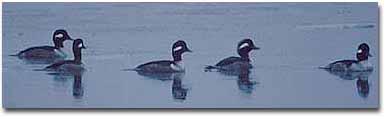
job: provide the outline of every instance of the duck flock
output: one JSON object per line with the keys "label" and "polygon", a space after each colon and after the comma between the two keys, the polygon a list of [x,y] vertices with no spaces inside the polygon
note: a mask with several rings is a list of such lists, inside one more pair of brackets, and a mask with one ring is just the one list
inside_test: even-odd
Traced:
{"label": "duck flock", "polygon": [[[83,72],[87,70],[82,62],[82,50],[86,48],[85,44],[88,40],[77,39],[73,39],[65,29],[58,29],[54,31],[52,38],[53,46],[36,46],[25,49],[16,54],[12,55],[20,59],[47,64],[46,68],[45,66],[38,70],[61,74],[73,74],[78,76]],[[356,51],[356,60],[343,60],[335,61],[324,66],[318,67],[322,70],[325,70],[344,79],[359,78],[357,82],[361,88],[359,88],[364,97],[368,92],[367,75],[373,71],[373,67],[368,60],[371,57],[369,44],[364,43],[360,43]],[[212,65],[203,64],[203,73],[212,72],[217,72],[227,74],[238,75],[242,84],[241,88],[249,88],[251,83],[248,79],[248,75],[251,69],[254,67],[251,63],[250,52],[256,50],[261,50],[261,48],[255,45],[253,38],[247,38],[245,39],[241,39],[237,45],[237,52],[239,56],[232,56],[221,60],[217,63]],[[187,42],[183,40],[178,40],[171,45],[172,60],[162,60],[152,61],[138,65],[138,66],[131,68],[122,67],[123,71],[136,71],[139,75],[154,77],[162,80],[162,78],[175,77],[189,69],[184,66],[182,55],[185,53],[193,52],[188,46]],[[185,99],[186,93],[186,89],[181,87],[181,81],[178,77],[173,80],[173,94],[176,99]],[[68,55],[63,50],[65,41],[72,41],[72,45],[73,59],[67,59]],[[201,51],[193,51],[197,53]],[[367,83],[367,87],[364,83]]]}

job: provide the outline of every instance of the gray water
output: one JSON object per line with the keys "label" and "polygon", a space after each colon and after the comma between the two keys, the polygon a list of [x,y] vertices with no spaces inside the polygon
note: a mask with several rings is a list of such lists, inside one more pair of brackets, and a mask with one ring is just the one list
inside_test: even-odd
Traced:
{"label": "gray water", "polygon": [[[379,106],[379,20],[377,3],[3,3],[3,107],[10,108],[57,108],[61,107],[82,108],[375,108]],[[19,51],[29,47],[41,45],[52,45],[51,37],[54,29],[65,28],[73,38],[82,38],[85,42],[87,49],[83,50],[83,62],[87,70],[81,76],[81,82],[74,80],[74,76],[64,76],[50,75],[45,72],[33,70],[43,68],[48,64],[32,64],[11,56]],[[362,95],[358,92],[356,79],[350,80],[344,79],[317,68],[336,60],[347,59],[355,59],[356,48],[362,42],[369,43],[373,57],[368,60],[374,65],[374,71],[368,75],[368,95]],[[178,80],[160,80],[139,75],[135,72],[121,70],[135,67],[140,64],[155,60],[171,59],[171,45],[178,39],[185,40],[194,52],[184,54],[183,59],[186,70],[185,74],[178,75]],[[254,67],[249,75],[249,80],[252,84],[245,86],[238,84],[238,76],[230,76],[215,72],[204,72],[204,66],[212,65],[224,58],[237,55],[236,50],[237,42],[245,38],[252,38],[260,50],[253,51],[250,56]],[[174,98],[172,88],[174,82],[181,85],[179,90],[186,93],[185,99]],[[72,57],[71,42],[65,42],[65,51]]]}

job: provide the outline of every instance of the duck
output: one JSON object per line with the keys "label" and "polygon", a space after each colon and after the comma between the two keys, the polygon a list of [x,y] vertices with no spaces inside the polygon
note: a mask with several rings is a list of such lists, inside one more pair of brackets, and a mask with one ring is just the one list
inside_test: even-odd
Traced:
{"label": "duck", "polygon": [[53,40],[54,46],[39,46],[31,47],[21,51],[15,55],[10,55],[12,56],[16,56],[22,59],[34,59],[38,60],[51,59],[64,59],[67,55],[60,49],[64,47],[63,43],[67,40],[73,40],[69,35],[66,30],[62,29],[55,30],[55,31],[52,38]]}
{"label": "duck", "polygon": [[189,49],[186,42],[182,40],[177,40],[172,46],[172,54],[173,60],[161,60],[148,62],[143,64],[139,65],[135,68],[132,70],[142,73],[170,73],[181,72],[185,72],[185,70],[182,59],[182,55],[187,52],[191,52],[193,51]]}
{"label": "duck", "polygon": [[86,49],[86,48],[82,39],[75,39],[73,43],[73,49],[72,47],[74,58],[73,60],[64,60],[56,62],[44,68],[46,69],[44,70],[51,71],[68,72],[73,72],[82,71],[84,70],[84,66],[81,59],[82,59],[82,57],[81,53],[82,49]]}
{"label": "duck", "polygon": [[209,65],[205,67],[205,71],[212,71],[214,68],[214,70],[230,72],[239,71],[241,70],[241,67],[248,67],[249,69],[253,67],[250,63],[251,61],[249,55],[249,53],[253,50],[258,50],[261,48],[256,46],[255,46],[253,41],[252,40],[247,38],[240,41],[237,45],[237,52],[239,56],[240,57],[233,56],[226,58],[220,61],[216,64],[212,66],[213,65]]}
{"label": "duck", "polygon": [[365,43],[361,43],[358,47],[356,55],[357,60],[341,60],[333,62],[323,67],[319,67],[320,69],[324,69],[330,71],[368,71],[372,71],[373,69],[373,67],[368,60],[368,59],[373,56],[370,53],[370,47]]}

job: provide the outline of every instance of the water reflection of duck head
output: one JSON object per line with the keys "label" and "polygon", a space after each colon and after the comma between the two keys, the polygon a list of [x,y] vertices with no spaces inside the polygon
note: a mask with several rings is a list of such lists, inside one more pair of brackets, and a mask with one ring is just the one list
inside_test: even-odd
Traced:
{"label": "water reflection of duck head", "polygon": [[83,97],[84,91],[83,92],[82,81],[82,76],[81,74],[77,74],[75,75],[74,75],[73,90],[73,96],[78,99]]}

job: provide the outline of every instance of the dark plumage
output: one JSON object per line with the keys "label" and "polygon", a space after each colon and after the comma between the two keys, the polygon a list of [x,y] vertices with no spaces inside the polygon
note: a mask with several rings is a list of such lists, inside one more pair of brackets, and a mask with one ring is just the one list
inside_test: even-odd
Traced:
{"label": "dark plumage", "polygon": [[237,57],[231,56],[233,57],[229,57],[222,60],[215,65],[216,66],[220,67],[230,65],[236,62],[249,62],[249,59],[241,58],[242,57]]}
{"label": "dark plumage", "polygon": [[171,65],[173,65],[171,64],[176,65],[176,63],[172,61],[166,60],[162,60],[160,61],[154,61],[143,64],[140,65],[136,67],[137,71],[150,72],[158,72],[162,73],[163,72],[177,72],[179,71],[175,71],[169,66]]}
{"label": "dark plumage", "polygon": [[372,70],[372,66],[367,62],[368,58],[372,56],[369,51],[371,51],[370,50],[369,46],[365,43],[363,43],[359,45],[357,51],[358,49],[356,56],[357,60],[342,60],[333,62],[324,67],[318,67],[329,71],[361,71]]}
{"label": "dark plumage", "polygon": [[139,65],[134,69],[135,71],[143,73],[143,72],[148,73],[166,73],[183,72],[185,71],[183,66],[181,65],[180,65],[182,61],[182,54],[186,52],[191,52],[191,51],[187,46],[186,42],[182,41],[183,40],[179,40],[173,44],[172,48],[172,52],[173,60],[166,60],[154,61]]}
{"label": "dark plumage", "polygon": [[84,68],[82,67],[81,56],[81,49],[85,49],[85,47],[82,40],[80,39],[75,39],[73,43],[73,49],[74,59],[72,60],[66,60],[60,61],[50,65],[45,68],[47,70],[64,71],[74,71]]}
{"label": "dark plumage", "polygon": [[226,58],[222,60],[213,66],[208,66],[204,68],[206,69],[204,70],[209,71],[213,69],[216,69],[220,71],[239,71],[242,66],[246,66],[247,67],[252,68],[252,66],[250,63],[249,52],[253,51],[251,50],[257,50],[261,48],[257,47],[256,47],[251,39],[245,39],[241,41],[240,41],[237,46],[237,53],[238,53],[240,57],[236,57],[234,56]]}
{"label": "dark plumage", "polygon": [[26,59],[34,59],[38,60],[51,59],[59,58],[62,59],[66,57],[66,54],[60,49],[64,47],[63,43],[67,40],[72,40],[71,38],[66,31],[67,30],[60,29],[58,30],[56,30],[53,35],[53,40],[54,46],[40,46],[28,48],[19,52],[19,53],[15,55],[10,55],[13,56],[18,56],[19,58]]}

